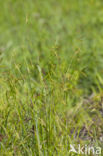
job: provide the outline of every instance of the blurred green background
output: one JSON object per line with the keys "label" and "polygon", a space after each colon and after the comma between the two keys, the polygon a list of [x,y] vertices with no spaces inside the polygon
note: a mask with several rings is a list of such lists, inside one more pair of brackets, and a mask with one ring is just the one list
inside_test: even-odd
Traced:
{"label": "blurred green background", "polygon": [[[97,72],[102,73],[102,55],[103,43],[102,45],[103,30],[102,26],[103,22],[103,17],[102,1],[100,0],[96,1],[96,0],[85,1],[79,0],[78,1],[74,0],[62,0],[58,1],[50,0],[49,1],[45,0],[44,1],[38,0],[28,0],[24,1],[18,0],[15,1],[11,0],[7,0],[5,1],[1,1],[0,4],[1,15],[0,16],[0,53],[1,63],[5,64],[9,67],[13,66],[13,62],[22,64],[23,67],[23,59],[32,59],[35,64],[40,63],[43,67],[47,62],[49,56],[50,58],[51,49],[56,46],[58,54],[70,64],[71,63],[71,59],[76,51],[78,51],[78,55],[74,61],[73,68],[76,68],[81,71],[81,79],[85,79],[86,81],[81,80],[80,84],[82,83],[83,87],[89,87],[95,83],[96,74]],[[85,76],[83,76],[83,72]]]}

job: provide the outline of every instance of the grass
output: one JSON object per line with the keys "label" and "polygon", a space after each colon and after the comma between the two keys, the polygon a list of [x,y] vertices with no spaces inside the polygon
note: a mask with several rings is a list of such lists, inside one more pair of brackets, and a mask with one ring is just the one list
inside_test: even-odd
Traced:
{"label": "grass", "polygon": [[27,1],[21,0],[8,0],[0,2],[0,8],[1,12],[0,19],[0,155],[3,156],[9,155],[22,156],[22,155],[31,156],[53,156],[63,156],[76,155],[69,153],[70,144],[75,144],[75,146],[81,145],[82,147],[86,145],[91,146],[99,146],[103,149],[103,67],[102,63],[103,57],[102,50],[103,52],[103,30],[102,26],[103,22],[103,17],[102,0],[89,0],[91,1],[83,0],[61,0],[57,1],[51,0],[25,0]]}

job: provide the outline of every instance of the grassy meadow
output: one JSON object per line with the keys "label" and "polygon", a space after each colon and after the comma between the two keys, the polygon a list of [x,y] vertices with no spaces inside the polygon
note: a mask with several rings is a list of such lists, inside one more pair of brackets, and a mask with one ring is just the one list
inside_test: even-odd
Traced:
{"label": "grassy meadow", "polygon": [[[75,148],[79,143],[82,147],[86,145],[96,147],[99,146],[103,150],[103,1],[101,0],[43,0],[0,0],[0,156],[61,156],[84,155],[80,154],[70,153],[70,144],[75,144]],[[91,152],[90,156],[94,156]],[[102,156],[103,152],[102,150],[101,156]]]}

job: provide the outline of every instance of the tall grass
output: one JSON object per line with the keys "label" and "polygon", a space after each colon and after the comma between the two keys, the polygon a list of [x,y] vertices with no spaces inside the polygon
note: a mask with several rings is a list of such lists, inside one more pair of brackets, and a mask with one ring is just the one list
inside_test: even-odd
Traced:
{"label": "tall grass", "polygon": [[103,21],[102,16],[103,13],[102,8],[102,0],[97,1],[93,0],[89,1],[61,0],[57,2],[53,0],[48,1],[46,0],[42,1],[42,0],[37,1],[31,0],[23,1],[25,0],[8,0],[0,2],[1,17],[0,15],[0,96],[0,155],[15,155],[22,156],[20,155],[51,156],[67,156],[71,155],[69,152],[70,144],[72,144],[84,146],[84,144],[103,147],[103,134],[102,130],[103,118],[102,98],[103,90],[102,52],[103,48],[102,39],[103,34],[102,25]]}

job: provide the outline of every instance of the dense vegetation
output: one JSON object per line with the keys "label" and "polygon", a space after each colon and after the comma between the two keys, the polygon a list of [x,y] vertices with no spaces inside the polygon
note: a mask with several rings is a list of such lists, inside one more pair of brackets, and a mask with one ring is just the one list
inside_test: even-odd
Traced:
{"label": "dense vegetation", "polygon": [[103,0],[61,0],[57,1],[53,0],[0,0],[0,156],[12,155],[23,156],[21,155],[30,156],[44,156],[69,156],[70,144],[75,144],[99,146],[103,149]]}

